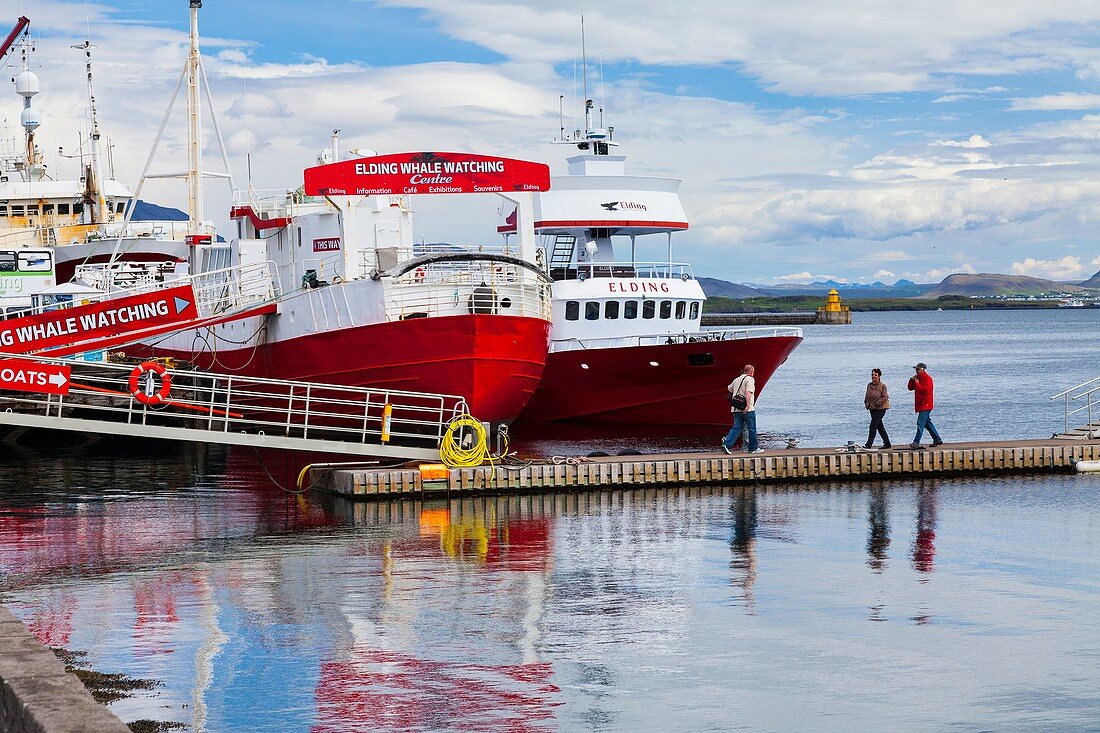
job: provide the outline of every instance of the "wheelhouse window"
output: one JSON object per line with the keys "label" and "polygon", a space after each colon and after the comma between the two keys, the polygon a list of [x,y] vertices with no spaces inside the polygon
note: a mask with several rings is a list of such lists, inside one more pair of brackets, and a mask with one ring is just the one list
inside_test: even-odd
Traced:
{"label": "wheelhouse window", "polygon": [[39,208],[37,204],[32,204],[27,206],[27,211],[28,215],[38,214]]}
{"label": "wheelhouse window", "polygon": [[600,303],[597,301],[588,301],[585,305],[585,320],[598,320],[600,316]]}
{"label": "wheelhouse window", "polygon": [[12,205],[11,209],[12,213],[12,216],[24,216],[24,205]]}
{"label": "wheelhouse window", "polygon": [[83,202],[74,202],[72,205],[72,214],[81,214],[83,211]]}
{"label": "wheelhouse window", "polygon": [[605,306],[604,317],[609,320],[618,319],[620,307],[619,301],[612,300],[606,302]]}
{"label": "wheelhouse window", "polygon": [[125,209],[126,203],[123,201],[121,201],[116,204],[116,213],[123,214]]}
{"label": "wheelhouse window", "polygon": [[698,318],[699,314],[699,302],[692,302],[690,310],[690,318],[693,320]]}
{"label": "wheelhouse window", "polygon": [[5,205],[1,206],[0,207],[0,216],[7,216],[8,214],[8,207]]}
{"label": "wheelhouse window", "polygon": [[566,301],[565,314],[566,320],[575,321],[579,319],[579,301]]}
{"label": "wheelhouse window", "polygon": [[638,301],[630,300],[632,301],[626,301],[624,305],[623,314],[624,319],[636,319],[638,315]]}
{"label": "wheelhouse window", "polygon": [[70,205],[67,203],[59,203],[57,206],[57,213],[60,215],[68,215],[70,212]]}
{"label": "wheelhouse window", "polygon": [[667,319],[671,318],[672,312],[672,301],[665,300],[660,302],[660,319]]}
{"label": "wheelhouse window", "polygon": [[685,301],[677,301],[675,311],[675,319],[685,319],[687,310],[687,305]]}
{"label": "wheelhouse window", "polygon": [[653,319],[656,311],[656,302],[652,300],[644,300],[642,307],[642,317],[645,319]]}
{"label": "wheelhouse window", "polygon": [[48,215],[54,213],[55,205],[51,203],[47,203],[42,205],[42,213]]}

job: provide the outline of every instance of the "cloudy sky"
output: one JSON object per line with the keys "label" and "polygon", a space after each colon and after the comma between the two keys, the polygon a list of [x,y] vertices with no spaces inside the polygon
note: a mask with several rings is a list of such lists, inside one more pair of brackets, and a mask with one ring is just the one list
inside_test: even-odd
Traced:
{"label": "cloudy sky", "polygon": [[[697,274],[745,282],[938,280],[953,272],[997,272],[1083,280],[1100,267],[1100,2],[1080,0],[1029,3],[865,0],[736,2],[725,0],[584,0],[590,93],[604,107],[632,173],[678,177],[692,228],[678,237],[677,258],[694,263]],[[335,127],[346,147],[380,151],[461,150],[546,161],[560,173],[570,149],[547,144],[559,131],[559,94],[572,106],[580,49],[580,5],[514,0],[263,0],[206,0],[200,18],[205,60],[235,179],[260,189],[296,187]],[[186,54],[187,0],[85,2],[0,0],[2,23],[30,16],[43,92],[35,100],[44,120],[38,139],[56,175],[73,174],[71,154],[86,123],[80,53],[68,47],[90,36],[95,47],[95,82],[101,127],[110,135],[117,178],[133,185],[139,175]],[[495,241],[496,201],[492,196],[416,202],[418,234],[430,241]],[[178,113],[154,170],[181,169],[183,118]],[[143,197],[178,206],[186,200],[181,186],[160,183]],[[20,101],[11,88],[0,101],[9,136],[16,135]],[[229,197],[225,186],[211,181],[208,214],[225,212]],[[220,156],[211,136],[204,147],[212,168]]]}

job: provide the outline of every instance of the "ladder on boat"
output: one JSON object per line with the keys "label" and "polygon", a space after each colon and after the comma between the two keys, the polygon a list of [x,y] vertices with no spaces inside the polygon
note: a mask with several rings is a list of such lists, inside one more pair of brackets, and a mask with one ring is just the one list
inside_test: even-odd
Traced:
{"label": "ladder on boat", "polygon": [[[1062,399],[1064,411],[1064,432],[1053,436],[1054,438],[1070,440],[1090,440],[1100,438],[1100,411],[1094,411],[1094,397],[1100,390],[1100,376],[1087,381],[1051,396],[1051,400]],[[1071,429],[1070,424],[1071,417],[1082,412],[1086,413],[1086,423],[1081,426]],[[1082,406],[1071,409],[1071,403],[1083,398],[1087,402]]]}
{"label": "ladder on boat", "polygon": [[571,265],[576,243],[576,237],[572,235],[557,235],[554,240],[553,247],[550,259],[550,267],[551,271],[558,268],[566,269]]}
{"label": "ladder on boat", "polygon": [[[438,461],[440,443],[451,419],[468,411],[462,396],[345,386],[311,382],[268,379],[168,368],[161,364],[118,364],[0,354],[0,425],[42,429],[324,453],[349,456]],[[42,384],[38,392],[19,384]]]}

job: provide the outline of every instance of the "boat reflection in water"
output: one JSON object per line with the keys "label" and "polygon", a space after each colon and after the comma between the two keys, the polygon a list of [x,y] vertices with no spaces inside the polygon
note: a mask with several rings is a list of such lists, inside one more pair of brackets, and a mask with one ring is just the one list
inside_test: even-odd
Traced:
{"label": "boat reflection in water", "polygon": [[[974,565],[961,569],[960,544],[973,548],[983,523],[972,521],[971,483],[823,485],[795,490],[761,487],[616,491],[449,500],[354,503],[336,497],[292,496],[271,487],[264,468],[250,452],[150,450],[148,445],[114,456],[104,451],[10,457],[0,480],[0,562],[4,602],[47,644],[87,654],[83,662],[98,671],[154,680],[161,685],[110,705],[125,720],[175,720],[195,731],[414,731],[442,729],[532,731],[565,729],[722,728],[730,689],[743,690],[746,699],[761,699],[776,675],[793,681],[803,705],[823,710],[833,699],[819,677],[845,662],[862,694],[887,696],[891,709],[839,711],[846,728],[890,727],[915,711],[898,680],[917,673],[924,684],[959,690],[942,666],[958,655],[934,653],[964,643],[971,657],[1002,663],[1003,625],[1024,626],[1058,651],[1078,642],[1020,614],[971,613]],[[784,728],[771,706],[737,706],[748,730]],[[1047,562],[1045,550],[1022,536],[1016,562]],[[949,619],[988,626],[990,633],[961,635]],[[874,635],[875,654],[855,660],[850,649]],[[927,653],[896,664],[909,644],[931,645]],[[944,642],[919,634],[934,619]],[[1029,528],[1043,544],[1056,528]],[[1066,522],[1080,516],[1080,507],[1065,505]],[[933,551],[953,559],[932,569]],[[1055,668],[1037,656],[1044,675]],[[17,476],[39,477],[32,488]]]}

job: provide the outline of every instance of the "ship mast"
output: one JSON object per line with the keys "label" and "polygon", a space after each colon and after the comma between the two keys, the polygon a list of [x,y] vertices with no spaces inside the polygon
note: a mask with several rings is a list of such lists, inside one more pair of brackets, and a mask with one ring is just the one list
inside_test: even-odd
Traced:
{"label": "ship mast", "polygon": [[190,50],[187,66],[188,116],[188,170],[187,175],[188,193],[189,228],[196,233],[203,222],[203,196],[201,135],[200,80],[200,58],[198,40],[198,12],[202,5],[202,0],[190,0]]}
{"label": "ship mast", "polygon": [[[189,0],[190,14],[190,42],[188,58],[181,72],[138,183],[126,212],[125,225],[129,223],[146,181],[150,179],[167,178],[186,179],[188,186],[188,235],[207,235],[213,232],[203,220],[203,179],[208,178],[220,178],[228,180],[231,191],[234,186],[227,152],[211,98],[209,82],[206,75],[199,48],[198,25],[198,12],[202,5],[202,0]],[[187,86],[188,150],[188,169],[181,173],[150,174],[150,170],[181,89],[186,81]],[[206,171],[202,168],[201,131],[201,99],[204,91],[214,133],[220,148],[225,173]]]}
{"label": "ship mast", "polygon": [[92,44],[87,39],[83,44],[72,47],[84,51],[91,132],[90,137],[91,165],[85,170],[86,184],[85,197],[88,203],[94,207],[93,211],[88,219],[89,223],[106,223],[109,218],[102,186],[102,170],[99,145],[101,135],[98,126],[97,114],[93,84],[91,53]]}

